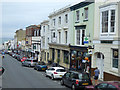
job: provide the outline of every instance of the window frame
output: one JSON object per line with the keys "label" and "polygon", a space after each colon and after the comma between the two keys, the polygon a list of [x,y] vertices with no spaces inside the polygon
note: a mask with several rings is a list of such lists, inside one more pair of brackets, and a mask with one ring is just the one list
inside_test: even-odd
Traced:
{"label": "window frame", "polygon": [[[116,7],[117,9],[116,5],[112,4],[114,5],[111,5],[103,7],[100,8],[100,36],[113,36],[116,32],[116,22],[117,18],[116,20],[117,15],[117,11]],[[108,32],[104,33],[102,31],[102,12],[105,12],[103,11],[108,11]],[[114,32],[110,32],[111,30],[111,10],[115,10],[115,15],[114,28]]]}
{"label": "window frame", "polygon": [[[80,29],[75,31],[75,44],[79,46],[84,46],[84,38],[86,34],[86,30],[85,29]],[[84,31],[84,37],[82,37],[83,36],[83,31]],[[79,34],[77,32],[79,32]],[[79,39],[79,41],[78,40]],[[78,43],[79,42],[79,43]]]}
{"label": "window frame", "polygon": [[78,10],[76,10],[76,22],[79,22],[80,20],[80,11]]}
{"label": "window frame", "polygon": [[[84,20],[88,20],[88,10],[89,10],[88,7],[84,8]],[[87,14],[87,15],[86,15]],[[87,17],[86,17],[87,16]]]}
{"label": "window frame", "polygon": [[[119,63],[119,49],[112,49],[112,68],[118,70]],[[113,64],[113,59],[117,59],[118,64],[117,67],[114,67]],[[113,54],[114,54],[113,50],[117,51],[116,50],[118,51],[117,54],[118,54],[117,58],[114,58]]]}

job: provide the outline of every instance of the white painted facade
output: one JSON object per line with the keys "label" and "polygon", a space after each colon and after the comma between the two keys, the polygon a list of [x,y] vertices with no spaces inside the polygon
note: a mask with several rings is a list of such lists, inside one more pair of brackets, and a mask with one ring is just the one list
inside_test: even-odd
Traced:
{"label": "white painted facade", "polygon": [[[99,79],[104,80],[104,78],[108,78],[105,76],[105,72],[106,73],[110,75],[114,75],[116,77],[120,77],[120,69],[119,71],[120,67],[120,62],[119,64],[120,58],[120,51],[119,53],[120,49],[119,47],[120,45],[120,41],[119,37],[120,38],[118,33],[120,32],[118,28],[119,28],[119,22],[120,24],[119,18],[118,20],[120,14],[119,13],[120,10],[118,6],[119,4],[120,6],[119,2],[114,2],[110,0],[105,0],[105,2],[97,2],[95,5],[95,11],[94,15],[95,17],[94,22],[98,24],[95,24],[94,27],[94,42],[93,40],[94,48],[92,58],[92,68],[98,67],[100,71],[100,74]],[[107,32],[103,32],[102,29],[103,31],[102,20],[103,14],[101,14],[105,11],[108,11],[108,24],[107,28],[108,26]],[[115,50],[118,49],[119,58],[118,59],[118,68],[116,68],[113,64],[113,50]],[[114,28],[114,32],[109,31],[111,30],[111,20],[112,16],[111,18],[112,13],[111,15],[112,10],[115,10],[115,19]],[[99,19],[98,17],[99,15]]]}
{"label": "white painted facade", "polygon": [[[54,12],[49,15],[50,22],[50,26],[51,38],[50,43],[64,44],[67,45],[70,43],[70,11],[69,6],[67,6]],[[53,33],[55,32],[55,38],[53,34]],[[65,33],[67,32],[67,37]],[[67,18],[67,23],[66,20],[66,16]],[[54,19],[55,21],[55,26],[54,23]],[[61,20],[60,22],[60,18],[61,16]]]}
{"label": "white painted facade", "polygon": [[49,47],[48,43],[50,42],[50,31],[49,27],[50,25],[49,24],[49,20],[43,20],[45,21],[41,22],[41,52],[42,60],[44,60],[47,64],[47,60],[49,59]]}

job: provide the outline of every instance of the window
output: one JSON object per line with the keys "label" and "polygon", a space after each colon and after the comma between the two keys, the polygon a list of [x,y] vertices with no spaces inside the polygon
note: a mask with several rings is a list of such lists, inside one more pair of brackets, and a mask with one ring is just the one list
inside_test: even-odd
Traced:
{"label": "window", "polygon": [[39,31],[39,37],[40,35],[40,29]]}
{"label": "window", "polygon": [[113,61],[112,65],[114,68],[118,68],[118,56],[119,54],[118,49],[113,49],[113,56],[112,54],[113,58]]}
{"label": "window", "polygon": [[59,43],[61,43],[61,32],[59,32]]}
{"label": "window", "polygon": [[59,23],[57,24],[61,24],[61,17],[59,17]]}
{"label": "window", "polygon": [[45,33],[45,26],[43,26],[43,29]]}
{"label": "window", "polygon": [[102,83],[98,85],[94,88],[100,89],[104,89],[107,88],[107,83]]}
{"label": "window", "polygon": [[55,38],[55,32],[53,32],[53,38]]}
{"label": "window", "polygon": [[58,59],[60,59],[60,50],[58,50]]}
{"label": "window", "polygon": [[115,28],[115,10],[111,10],[111,25],[110,32],[114,32]]}
{"label": "window", "polygon": [[84,40],[85,34],[85,30],[76,30],[76,44],[79,45],[84,45]]}
{"label": "window", "polygon": [[118,89],[114,86],[110,84],[109,83],[108,88],[115,90],[116,90]]}
{"label": "window", "polygon": [[67,31],[65,31],[65,42],[67,45]]}
{"label": "window", "polygon": [[36,31],[34,31],[34,36],[36,36]]}
{"label": "window", "polygon": [[70,77],[70,73],[67,73],[66,72],[65,77],[69,78]]}
{"label": "window", "polygon": [[53,19],[53,26],[55,26],[55,19]]}
{"label": "window", "polygon": [[57,69],[56,72],[65,72],[65,69]]}
{"label": "window", "polygon": [[35,30],[36,32],[36,37],[37,35],[37,30]]}
{"label": "window", "polygon": [[115,31],[115,10],[105,10],[107,11],[102,11],[101,16],[102,16],[101,21],[101,33],[114,33]]}
{"label": "window", "polygon": [[76,11],[76,21],[79,21],[79,11],[80,10]]}
{"label": "window", "polygon": [[66,14],[65,17],[65,22],[68,23],[68,14]]}
{"label": "window", "polygon": [[102,33],[104,33],[108,32],[108,11],[104,11],[103,13],[102,11]]}
{"label": "window", "polygon": [[47,53],[47,60],[49,60],[49,53]]}
{"label": "window", "polygon": [[64,58],[63,56],[64,63],[68,64],[69,62],[69,52],[68,51],[64,51]]}
{"label": "window", "polygon": [[48,44],[49,42],[49,36],[48,38]]}
{"label": "window", "polygon": [[88,7],[84,9],[85,15],[85,20],[88,20]]}
{"label": "window", "polygon": [[46,60],[46,51],[45,53],[45,62]]}
{"label": "window", "polygon": [[77,44],[80,45],[80,30],[77,30],[76,36],[77,40]]}

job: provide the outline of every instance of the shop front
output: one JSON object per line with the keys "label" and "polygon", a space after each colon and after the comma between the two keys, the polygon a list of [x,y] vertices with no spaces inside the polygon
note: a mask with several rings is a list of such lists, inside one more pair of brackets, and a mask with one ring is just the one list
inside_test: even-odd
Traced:
{"label": "shop front", "polygon": [[88,47],[73,46],[72,46],[70,46],[70,68],[76,70],[85,71],[86,72],[90,72],[91,64],[91,57],[88,53]]}

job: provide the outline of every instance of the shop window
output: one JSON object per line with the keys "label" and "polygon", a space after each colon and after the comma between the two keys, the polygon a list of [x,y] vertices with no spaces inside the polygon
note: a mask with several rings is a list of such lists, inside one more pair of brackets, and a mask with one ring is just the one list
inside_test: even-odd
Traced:
{"label": "shop window", "polygon": [[58,59],[60,59],[60,50],[58,50]]}
{"label": "shop window", "polygon": [[69,52],[68,51],[64,51],[64,63],[68,64],[69,62]]}

